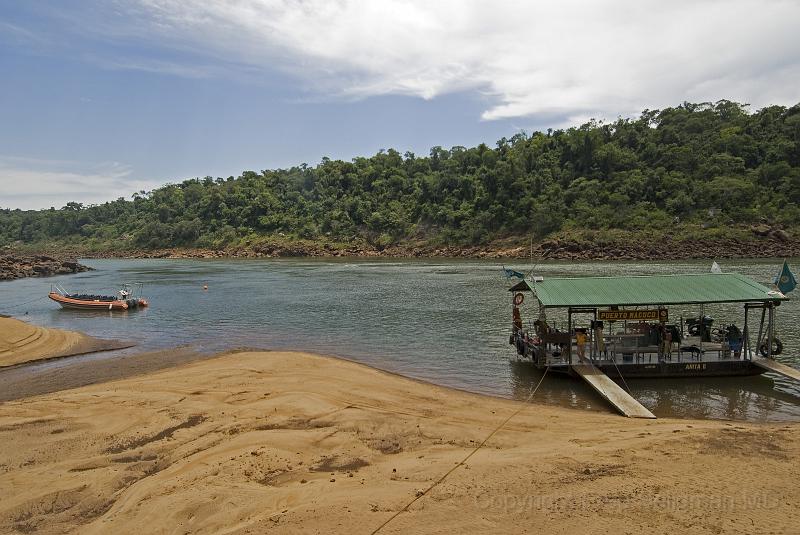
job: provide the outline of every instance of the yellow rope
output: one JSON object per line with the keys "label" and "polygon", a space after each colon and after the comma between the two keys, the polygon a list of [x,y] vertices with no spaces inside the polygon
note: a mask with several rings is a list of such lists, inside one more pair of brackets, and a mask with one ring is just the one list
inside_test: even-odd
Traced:
{"label": "yellow rope", "polygon": [[[408,510],[410,506],[430,492],[434,488],[440,484],[452,473],[457,469],[462,466],[479,450],[501,429],[514,417],[528,406],[524,404],[509,416],[502,422],[479,444],[463,459],[449,470],[435,482],[429,486],[426,490],[416,496],[401,509],[374,530],[370,535],[375,535],[402,513]],[[526,404],[530,402],[542,383],[549,370],[549,365],[538,383],[526,400]]]}

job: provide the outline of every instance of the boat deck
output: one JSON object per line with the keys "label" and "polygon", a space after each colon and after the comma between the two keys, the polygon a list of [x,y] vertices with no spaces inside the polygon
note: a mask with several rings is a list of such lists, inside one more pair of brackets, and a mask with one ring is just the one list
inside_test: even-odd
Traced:
{"label": "boat deck", "polygon": [[[677,346],[668,354],[662,354],[657,346],[642,346],[615,350],[611,348],[605,352],[593,355],[586,351],[584,359],[596,364],[616,364],[620,366],[659,362],[727,362],[741,360],[746,360],[743,351],[738,358],[732,352],[724,350],[719,343],[705,342],[701,345],[693,341],[688,344],[682,344],[679,350]],[[557,349],[548,350],[547,365],[568,364],[568,357],[563,353],[559,353]],[[572,350],[573,363],[578,362],[577,349],[573,343]]]}
{"label": "boat deck", "polygon": [[657,346],[626,347],[623,351],[611,348],[599,354],[591,355],[588,350],[582,360],[578,357],[575,345],[572,346],[572,365],[561,347],[551,346],[543,353],[536,353],[530,345],[526,347],[525,356],[531,358],[535,366],[541,369],[548,367],[553,371],[575,374],[574,366],[581,364],[590,364],[611,377],[671,377],[755,375],[766,372],[765,368],[754,365],[753,361],[741,353],[738,357],[718,343],[703,342],[702,347],[693,340],[686,340],[690,345],[683,344],[678,348],[677,343],[671,354],[661,354]]}
{"label": "boat deck", "polygon": [[[621,355],[597,356],[593,357],[586,355],[583,360],[596,365],[604,365],[631,366],[663,362],[668,363],[704,363],[748,361],[743,355],[738,358],[733,356],[727,357],[720,356],[717,352],[706,351],[702,353],[694,353],[684,352],[680,354],[675,353],[671,356],[663,356],[655,352],[638,354],[631,357],[626,357]],[[568,360],[566,356],[550,356],[541,364],[553,366],[568,365]],[[579,360],[577,355],[573,352],[573,363],[577,364]]]}

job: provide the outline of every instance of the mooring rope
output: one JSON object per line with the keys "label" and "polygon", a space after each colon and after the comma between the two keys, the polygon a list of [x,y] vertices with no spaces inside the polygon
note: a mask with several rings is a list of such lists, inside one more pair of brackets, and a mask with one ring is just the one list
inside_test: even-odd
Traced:
{"label": "mooring rope", "polygon": [[32,300],[14,305],[9,307],[3,307],[9,310],[17,308],[43,299],[47,298],[47,296],[41,296]]}
{"label": "mooring rope", "polygon": [[501,429],[513,418],[525,409],[541,385],[549,369],[549,365],[545,370],[537,385],[530,394],[523,405],[509,416],[502,422],[479,444],[465,457],[425,490],[417,495],[401,509],[394,514],[382,524],[372,531],[370,535],[375,535],[402,513],[407,511],[411,505],[428,494],[434,488],[440,484],[452,473],[457,469],[462,466],[478,451]]}
{"label": "mooring rope", "polygon": [[614,364],[618,374],[623,383],[624,386],[628,393],[631,394],[630,388],[628,386],[623,375],[622,374],[616,362],[616,358],[612,357],[612,361]]}

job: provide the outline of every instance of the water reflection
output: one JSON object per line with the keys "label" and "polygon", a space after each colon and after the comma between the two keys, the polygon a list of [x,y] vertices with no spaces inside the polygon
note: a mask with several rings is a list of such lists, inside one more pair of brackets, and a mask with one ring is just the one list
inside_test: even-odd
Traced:
{"label": "water reflection", "polygon": [[[800,400],[795,393],[776,388],[775,381],[768,375],[743,377],[715,377],[699,378],[627,379],[626,384],[617,381],[623,388],[627,385],[632,395],[657,416],[666,417],[748,420],[798,421],[797,411]],[[549,372],[546,376],[528,360],[510,360],[509,364],[512,375],[512,398],[519,400],[529,400],[532,391],[542,381],[532,401],[580,408],[593,409],[605,407],[605,402],[585,383],[564,373]]]}
{"label": "water reflection", "polygon": [[[546,375],[529,361],[525,360],[511,359],[509,363],[512,375],[511,385],[513,398],[522,401],[530,400],[536,403],[545,403],[585,409],[596,409],[601,410],[606,408],[605,402],[589,387],[584,383],[575,379],[567,374],[549,371]],[[531,399],[531,394],[538,384],[538,389]]]}
{"label": "water reflection", "polygon": [[654,379],[641,379],[628,382],[633,395],[657,415],[669,415],[681,417],[761,420],[767,418],[777,420],[789,420],[796,419],[795,408],[798,401],[796,396],[774,389],[774,380],[766,376],[751,376],[749,377],[722,377],[652,380]]}

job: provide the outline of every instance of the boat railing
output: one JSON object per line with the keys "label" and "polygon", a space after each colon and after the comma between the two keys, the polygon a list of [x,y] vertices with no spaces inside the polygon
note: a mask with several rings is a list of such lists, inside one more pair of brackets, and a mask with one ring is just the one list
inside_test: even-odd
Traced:
{"label": "boat railing", "polygon": [[62,287],[56,283],[52,284],[51,285],[51,291],[54,291],[59,294],[65,296],[69,295],[67,291]]}
{"label": "boat railing", "polygon": [[131,299],[140,298],[144,298],[143,291],[143,282],[137,282],[124,283],[120,284],[120,290],[128,291],[128,298]]}

